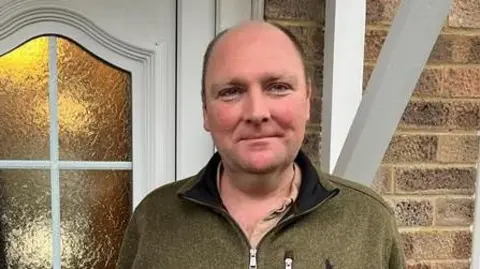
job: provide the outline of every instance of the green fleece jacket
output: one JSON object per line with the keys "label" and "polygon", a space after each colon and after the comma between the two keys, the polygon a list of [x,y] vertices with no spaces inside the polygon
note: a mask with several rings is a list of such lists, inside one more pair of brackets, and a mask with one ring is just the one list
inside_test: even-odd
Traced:
{"label": "green fleece jacket", "polygon": [[366,187],[319,172],[311,163],[304,153],[300,151],[295,161],[302,171],[302,181],[297,200],[283,219],[260,242],[257,249],[251,249],[245,236],[223,206],[216,185],[216,169],[221,157],[216,153],[207,165],[196,176],[163,186],[150,193],[135,210],[125,234],[117,264],[117,269],[185,269],[189,268],[222,269],[239,268],[260,269],[299,268],[347,269],[406,268],[402,246],[394,217],[389,207],[377,194]]}

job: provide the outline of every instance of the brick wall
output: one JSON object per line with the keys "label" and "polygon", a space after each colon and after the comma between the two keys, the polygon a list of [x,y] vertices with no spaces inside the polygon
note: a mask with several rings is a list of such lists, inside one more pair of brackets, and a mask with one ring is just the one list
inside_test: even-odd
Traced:
{"label": "brick wall", "polygon": [[[480,0],[456,0],[447,21],[400,122],[377,174],[374,188],[392,203],[400,228],[405,240],[405,250],[411,268],[466,269],[471,250],[471,235],[468,228],[472,221],[474,204],[473,200],[479,144],[477,133],[480,128]],[[289,27],[302,41],[308,53],[318,91],[312,102],[313,107],[312,118],[304,148],[311,157],[319,161],[321,90],[323,51],[324,0],[266,0],[265,15],[266,20],[277,22]],[[365,83],[367,82],[394,15],[400,4],[401,0],[368,0],[365,54]]]}

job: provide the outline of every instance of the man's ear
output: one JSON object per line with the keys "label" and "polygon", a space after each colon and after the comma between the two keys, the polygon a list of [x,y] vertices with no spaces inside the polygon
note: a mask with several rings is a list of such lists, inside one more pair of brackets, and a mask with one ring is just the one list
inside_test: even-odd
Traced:
{"label": "man's ear", "polygon": [[206,105],[204,102],[202,106],[203,108],[203,125],[204,129],[208,132],[210,132],[210,124],[208,118]]}
{"label": "man's ear", "polygon": [[313,97],[311,96],[315,96],[316,92],[316,89],[312,82],[311,78],[308,78],[307,81],[307,98],[309,99]]}
{"label": "man's ear", "polygon": [[308,78],[307,83],[307,100],[306,109],[305,114],[306,112],[306,118],[308,122],[310,120],[311,102],[312,101],[311,98],[313,98],[315,89],[314,85],[312,83],[310,78]]}

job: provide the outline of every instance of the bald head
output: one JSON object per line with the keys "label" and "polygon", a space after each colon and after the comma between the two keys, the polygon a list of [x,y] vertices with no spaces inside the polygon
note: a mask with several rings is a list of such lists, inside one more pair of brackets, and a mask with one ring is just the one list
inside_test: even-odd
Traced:
{"label": "bald head", "polygon": [[[310,83],[310,73],[305,62],[305,54],[301,45],[297,38],[286,28],[277,24],[261,21],[249,21],[225,30],[218,34],[209,44],[203,58],[202,83],[202,101],[205,106],[206,100],[206,78],[210,69],[210,63],[213,58],[222,58],[227,50],[239,51],[239,46],[247,46],[253,43],[260,43],[264,46],[269,46],[274,47],[282,42],[287,48],[290,46],[290,53],[294,54],[302,62],[302,71],[304,75],[306,83]],[[229,59],[221,59],[225,61]]]}

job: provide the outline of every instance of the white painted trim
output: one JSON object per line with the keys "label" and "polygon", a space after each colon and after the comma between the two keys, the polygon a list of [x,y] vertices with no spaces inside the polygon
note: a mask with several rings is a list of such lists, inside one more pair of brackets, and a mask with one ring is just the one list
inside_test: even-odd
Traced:
{"label": "white painted trim", "polygon": [[[132,162],[108,162],[86,161],[58,161],[58,165],[59,169],[66,170],[126,170],[132,170],[133,166]],[[0,160],[0,169],[49,169],[53,166],[51,161],[40,161],[18,160]]]}
{"label": "white painted trim", "polygon": [[[253,19],[251,15],[255,15],[252,8],[252,1],[244,0],[216,0],[216,34],[228,28],[238,24],[245,21]],[[255,11],[259,13],[262,9],[255,9]]]}
{"label": "white painted trim", "polygon": [[132,162],[104,162],[86,161],[88,162],[83,161],[79,162],[75,161],[59,161],[59,168],[62,170],[132,170],[133,166]]}
{"label": "white painted trim", "polygon": [[404,1],[393,21],[391,28],[381,51],[376,65],[338,160],[333,173],[338,176],[359,182],[366,185],[371,185],[385,152],[401,118],[422,71],[440,32],[448,13],[453,0],[425,0],[421,1]]}
{"label": "white painted trim", "polygon": [[133,206],[136,207],[146,194],[153,189],[159,186],[172,181],[175,177],[175,158],[173,158],[175,150],[175,97],[173,76],[175,71],[167,67],[176,58],[168,53],[166,44],[160,43],[152,50],[131,46],[126,41],[117,39],[105,32],[90,21],[78,14],[70,10],[57,7],[56,2],[50,1],[13,1],[0,8],[0,53],[4,53],[26,41],[39,35],[59,35],[66,36],[74,40],[96,55],[111,63],[131,72],[132,78],[134,119],[140,119],[133,121],[133,164],[135,168],[133,172]]}
{"label": "white painted trim", "polygon": [[8,160],[0,160],[0,169],[4,170],[5,169],[50,169],[51,165],[51,161],[28,161]]}
{"label": "white painted trim", "polygon": [[364,45],[366,10],[366,0],[355,1],[347,0],[327,0],[326,5],[324,79],[323,95],[321,163],[323,171],[332,172],[344,143],[362,98],[364,55]]}
{"label": "white painted trim", "polygon": [[264,12],[265,4],[264,0],[251,0],[251,4],[252,8],[251,18],[254,20],[264,20]]}
{"label": "white painted trim", "polygon": [[209,133],[204,130],[203,125],[203,113],[201,95],[202,63],[205,50],[209,42],[215,35],[215,0],[181,0],[178,2],[177,49],[177,168],[176,179],[178,180],[195,174],[206,164],[213,154],[213,142]]}
{"label": "white painted trim", "polygon": [[48,38],[48,58],[49,82],[48,87],[49,91],[49,122],[50,130],[49,134],[50,146],[50,157],[51,165],[50,169],[51,195],[51,213],[52,225],[51,229],[52,233],[52,261],[53,269],[61,269],[61,221],[60,216],[61,212],[60,203],[60,173],[58,165],[59,157],[59,139],[58,116],[58,79],[57,56],[57,37],[52,36]]}

